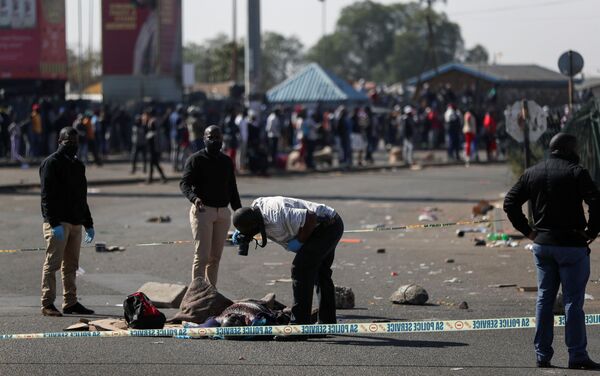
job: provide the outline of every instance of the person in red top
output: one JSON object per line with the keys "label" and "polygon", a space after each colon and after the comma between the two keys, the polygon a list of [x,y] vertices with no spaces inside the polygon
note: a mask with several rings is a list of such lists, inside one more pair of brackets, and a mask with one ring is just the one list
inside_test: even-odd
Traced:
{"label": "person in red top", "polygon": [[485,138],[487,157],[487,161],[494,161],[496,158],[497,145],[496,142],[496,134],[497,124],[492,112],[488,110],[485,115],[483,122],[485,133]]}

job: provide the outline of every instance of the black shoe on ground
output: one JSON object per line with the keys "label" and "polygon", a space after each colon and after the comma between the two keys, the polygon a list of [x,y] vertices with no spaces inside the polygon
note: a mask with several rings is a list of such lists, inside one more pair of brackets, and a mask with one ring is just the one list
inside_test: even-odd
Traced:
{"label": "black shoe on ground", "polygon": [[49,305],[44,307],[42,307],[41,311],[43,315],[43,316],[56,317],[61,317],[62,315],[60,311],[58,311],[56,307],[52,304]]}
{"label": "black shoe on ground", "polygon": [[568,368],[571,369],[595,370],[600,370],[600,363],[595,362],[589,358],[583,361],[573,362],[569,362],[568,364]]}
{"label": "black shoe on ground", "polygon": [[69,307],[65,307],[63,310],[64,315],[65,314],[83,314],[87,315],[94,314],[94,311],[86,308],[81,304],[79,302]]}
{"label": "black shoe on ground", "polygon": [[274,338],[275,341],[282,342],[291,342],[304,341],[308,339],[308,335],[276,335]]}
{"label": "black shoe on ground", "polygon": [[536,363],[537,368],[553,368],[550,361],[543,361],[537,360]]}

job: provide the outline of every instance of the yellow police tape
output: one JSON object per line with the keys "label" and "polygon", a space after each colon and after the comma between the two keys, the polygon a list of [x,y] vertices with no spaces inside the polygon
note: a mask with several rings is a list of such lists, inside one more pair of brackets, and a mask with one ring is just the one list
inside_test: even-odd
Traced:
{"label": "yellow police tape", "polygon": [[[182,327],[178,328],[108,331],[92,332],[59,332],[0,335],[0,340],[19,339],[64,338],[99,337],[165,337],[190,338],[240,336],[308,335],[383,334],[454,332],[498,330],[535,328],[535,317],[513,317],[509,318],[451,320],[407,321],[358,323],[298,325],[200,328]],[[589,314],[585,316],[585,325],[600,325],[600,314]],[[554,326],[565,326],[565,316],[554,316]]]}
{"label": "yellow police tape", "polygon": [[[370,232],[393,231],[412,229],[421,229],[440,228],[454,226],[472,225],[504,221],[505,220],[478,220],[474,221],[461,221],[446,223],[413,224],[409,225],[388,227],[383,226],[366,229],[346,230],[343,233],[365,233]],[[122,247],[140,247],[151,246],[191,244],[193,240],[176,240],[174,241],[163,241],[147,243],[129,244]],[[34,248],[8,249],[0,249],[0,253],[13,253],[39,251],[46,251],[46,247],[38,247]],[[95,246],[83,246],[80,248],[92,248]]]}

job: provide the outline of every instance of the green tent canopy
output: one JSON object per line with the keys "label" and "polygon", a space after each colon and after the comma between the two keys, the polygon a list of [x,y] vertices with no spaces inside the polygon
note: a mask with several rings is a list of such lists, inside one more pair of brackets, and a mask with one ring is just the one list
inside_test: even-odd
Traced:
{"label": "green tent canopy", "polygon": [[368,102],[368,97],[364,94],[355,90],[352,86],[332,73],[324,69],[315,63],[311,63],[294,75],[269,90],[266,95],[267,99],[270,104],[300,104],[317,103],[340,104],[357,104]]}

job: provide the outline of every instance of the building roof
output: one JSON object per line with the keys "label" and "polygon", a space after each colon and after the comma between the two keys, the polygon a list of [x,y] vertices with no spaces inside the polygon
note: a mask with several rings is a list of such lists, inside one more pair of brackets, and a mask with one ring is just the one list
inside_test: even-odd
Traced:
{"label": "building roof", "polygon": [[364,102],[368,101],[368,97],[364,94],[357,91],[349,84],[332,73],[324,69],[315,63],[311,63],[297,73],[271,89],[266,94],[267,98],[270,103],[291,103],[346,102]]}
{"label": "building roof", "polygon": [[600,77],[586,77],[583,81],[576,85],[576,89],[579,90],[594,89],[600,87]]}
{"label": "building roof", "polygon": [[[526,65],[472,64],[450,63],[438,67],[437,72],[432,69],[421,74],[420,82],[428,81],[438,75],[453,71],[459,71],[496,84],[519,83],[519,84],[528,83],[547,83],[565,84],[569,79],[558,72],[534,64]],[[418,77],[414,77],[406,81],[410,85],[414,85],[418,82]]]}

